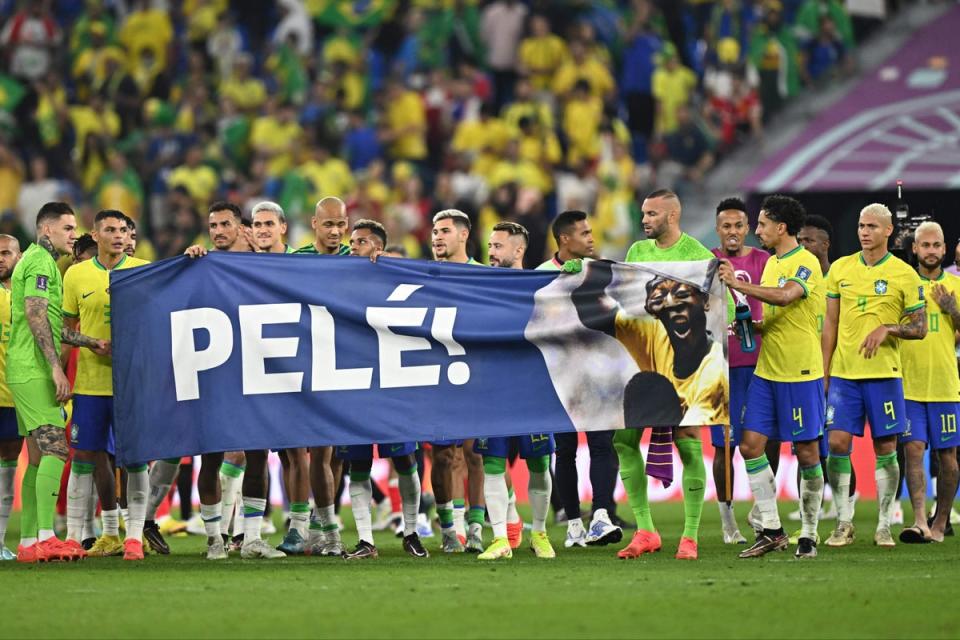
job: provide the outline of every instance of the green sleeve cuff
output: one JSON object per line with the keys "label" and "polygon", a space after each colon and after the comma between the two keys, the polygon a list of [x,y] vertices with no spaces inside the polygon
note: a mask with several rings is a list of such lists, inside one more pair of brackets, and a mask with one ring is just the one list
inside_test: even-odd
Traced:
{"label": "green sleeve cuff", "polygon": [[68,312],[64,310],[63,313],[64,316],[70,318],[79,318],[79,314],[76,314]]}
{"label": "green sleeve cuff", "polygon": [[840,297],[839,293],[826,292],[826,297],[834,299],[839,299]]}
{"label": "green sleeve cuff", "polygon": [[792,277],[787,279],[789,281],[795,282],[799,284],[804,290],[803,298],[807,298],[809,294],[809,290],[807,284],[801,279],[796,277]]}
{"label": "green sleeve cuff", "polygon": [[921,302],[917,304],[910,307],[905,308],[904,313],[911,313],[918,310],[923,308],[926,306],[926,302]]}

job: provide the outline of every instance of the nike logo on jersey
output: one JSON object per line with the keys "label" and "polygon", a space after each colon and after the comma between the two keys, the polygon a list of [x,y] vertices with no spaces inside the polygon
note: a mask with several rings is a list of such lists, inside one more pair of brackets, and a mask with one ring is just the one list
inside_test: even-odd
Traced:
{"label": "nike logo on jersey", "polygon": [[82,299],[85,299],[95,293],[95,291],[93,291],[88,293],[82,294]]}
{"label": "nike logo on jersey", "polygon": [[894,428],[898,425],[898,421],[893,423],[889,423],[884,426],[884,430],[890,430]]}
{"label": "nike logo on jersey", "polygon": [[839,285],[841,288],[849,286],[849,283],[843,282],[842,281]]}
{"label": "nike logo on jersey", "polygon": [[801,428],[801,429],[793,431],[792,430],[792,435],[795,436],[799,435],[803,432],[803,428]]}

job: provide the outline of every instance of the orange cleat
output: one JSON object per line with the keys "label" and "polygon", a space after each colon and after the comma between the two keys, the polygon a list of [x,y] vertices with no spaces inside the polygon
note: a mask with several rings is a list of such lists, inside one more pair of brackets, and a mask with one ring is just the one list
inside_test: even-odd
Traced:
{"label": "orange cleat", "polygon": [[646,553],[652,553],[660,551],[662,544],[660,535],[658,533],[644,530],[637,530],[628,546],[618,552],[617,556],[621,559],[634,559]]}
{"label": "orange cleat", "polygon": [[142,542],[141,540],[133,539],[126,539],[124,542],[124,549],[123,560],[135,561],[144,559],[144,554]]}
{"label": "orange cleat", "polygon": [[72,551],[75,557],[72,559],[76,560],[80,560],[86,558],[86,552],[83,548],[80,542],[75,540],[69,539],[64,541],[64,546]]}
{"label": "orange cleat", "polygon": [[36,543],[26,547],[19,545],[17,551],[17,556],[16,561],[20,563],[34,563],[38,562],[37,547]]}
{"label": "orange cleat", "polygon": [[507,523],[507,536],[511,549],[516,549],[520,547],[523,537],[523,528],[524,524],[522,518],[513,523]]}
{"label": "orange cleat", "polygon": [[698,543],[693,539],[686,537],[682,537],[679,544],[678,549],[676,553],[675,558],[679,560],[694,560],[698,559]]}
{"label": "orange cleat", "polygon": [[458,534],[457,533],[457,538],[459,541],[461,545],[465,546],[467,541],[466,537],[462,535]]}
{"label": "orange cleat", "polygon": [[72,561],[80,558],[75,550],[66,543],[54,536],[36,544],[37,561],[41,562],[47,562]]}

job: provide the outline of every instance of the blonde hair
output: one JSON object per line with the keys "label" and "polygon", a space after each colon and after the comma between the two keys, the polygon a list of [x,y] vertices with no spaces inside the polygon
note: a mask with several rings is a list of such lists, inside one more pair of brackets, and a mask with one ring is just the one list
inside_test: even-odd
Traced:
{"label": "blonde hair", "polygon": [[889,208],[883,204],[877,203],[871,203],[863,208],[860,213],[860,216],[867,215],[873,215],[882,219],[889,224],[892,224],[893,216]]}
{"label": "blonde hair", "polygon": [[934,233],[938,235],[941,241],[945,240],[943,229],[939,223],[932,221],[923,221],[917,228],[914,233],[914,238],[918,238],[920,235],[928,233]]}

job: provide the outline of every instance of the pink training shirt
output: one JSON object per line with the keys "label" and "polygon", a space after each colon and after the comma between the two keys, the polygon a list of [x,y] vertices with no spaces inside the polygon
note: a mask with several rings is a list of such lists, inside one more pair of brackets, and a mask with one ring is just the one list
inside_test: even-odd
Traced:
{"label": "pink training shirt", "polygon": [[[770,256],[767,252],[752,247],[745,256],[730,257],[720,248],[713,248],[712,253],[718,257],[729,260],[734,267],[737,279],[752,284],[759,284],[766,263]],[[739,338],[731,335],[728,340],[729,348],[729,367],[756,366],[761,344],[761,338],[758,334],[754,336],[758,347],[751,353],[745,353],[741,350]],[[752,319],[756,321],[762,319],[762,304],[759,300],[745,296],[738,292],[730,290],[737,304],[747,303],[751,310]]]}

